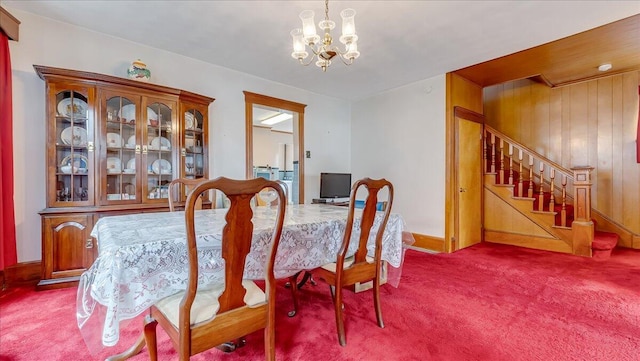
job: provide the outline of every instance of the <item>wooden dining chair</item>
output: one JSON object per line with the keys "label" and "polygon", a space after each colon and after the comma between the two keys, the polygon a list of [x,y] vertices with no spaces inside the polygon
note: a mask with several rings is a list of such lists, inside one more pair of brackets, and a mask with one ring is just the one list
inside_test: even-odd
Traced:
{"label": "wooden dining chair", "polygon": [[[183,194],[187,195],[199,184],[203,182],[209,180],[205,178],[191,179],[183,178],[177,178],[170,182],[168,187],[169,201],[169,207],[171,212],[177,210],[178,206],[182,202],[181,195],[182,194],[181,189],[183,186],[185,190]],[[202,197],[198,197],[196,204],[196,209],[198,210],[202,209]]]}
{"label": "wooden dining chair", "polygon": [[[354,183],[351,192],[348,215],[341,247],[338,253],[336,262],[327,264],[315,270],[315,273],[329,284],[335,310],[335,317],[339,342],[342,346],[346,346],[346,341],[343,317],[343,307],[342,292],[345,287],[353,286],[357,283],[367,282],[373,280],[373,294],[376,316],[379,327],[384,328],[380,302],[380,289],[382,260],[381,259],[383,234],[391,211],[393,199],[393,185],[385,179],[376,180],[365,178]],[[354,222],[356,205],[356,194],[362,186],[368,192],[359,222],[360,233],[358,239],[352,239],[352,234]],[[387,188],[387,198],[384,212],[376,221],[376,212],[378,205],[378,194],[383,188]],[[368,256],[367,244],[373,230],[375,233],[375,248],[373,257]],[[357,242],[357,249],[354,255],[347,257],[351,242]]]}
{"label": "wooden dining chair", "polygon": [[[283,227],[286,203],[284,193],[278,183],[260,178],[248,180],[235,180],[222,177],[198,184],[187,197],[185,214],[187,247],[189,266],[188,280],[186,290],[161,300],[151,307],[151,312],[145,323],[144,333],[151,360],[157,360],[156,328],[158,322],[169,336],[178,352],[180,361],[188,360],[191,356],[230,341],[238,339],[257,330],[264,329],[266,360],[275,360],[275,292],[274,261]],[[222,256],[225,262],[224,279],[220,283],[199,288],[198,281],[199,265],[194,214],[198,196],[208,190],[219,190],[229,198],[230,206],[225,217],[226,223],[223,229],[221,242]],[[263,292],[253,281],[243,279],[245,260],[251,248],[253,230],[251,200],[260,190],[268,187],[275,189],[279,200],[267,257],[265,261],[265,288]]]}

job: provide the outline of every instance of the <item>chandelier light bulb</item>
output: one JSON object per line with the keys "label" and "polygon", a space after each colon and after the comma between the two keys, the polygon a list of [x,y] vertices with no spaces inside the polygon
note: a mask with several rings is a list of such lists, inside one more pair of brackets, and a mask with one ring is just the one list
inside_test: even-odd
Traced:
{"label": "chandelier light bulb", "polygon": [[342,35],[339,40],[344,44],[349,44],[349,43],[357,41],[357,36],[355,30],[355,16],[356,12],[352,9],[344,9],[340,14],[342,18]]}
{"label": "chandelier light bulb", "polygon": [[314,20],[314,11],[310,10],[306,10],[301,12],[299,16],[302,21],[303,36],[307,44],[314,44],[318,42],[319,38],[320,37],[316,34],[316,30]]}
{"label": "chandelier light bulb", "polygon": [[298,28],[291,31],[291,35],[293,40],[293,48],[292,57],[296,59],[304,59],[308,56],[308,52],[306,52],[305,47],[305,43],[303,37],[303,29]]}

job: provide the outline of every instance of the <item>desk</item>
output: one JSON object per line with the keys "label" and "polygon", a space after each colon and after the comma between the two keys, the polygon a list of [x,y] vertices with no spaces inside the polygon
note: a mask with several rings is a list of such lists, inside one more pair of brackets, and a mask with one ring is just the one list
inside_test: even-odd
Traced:
{"label": "desk", "polygon": [[[93,265],[81,276],[78,291],[77,312],[78,324],[81,329],[92,315],[96,306],[104,306],[104,312],[95,312],[97,317],[102,317],[101,343],[105,346],[112,346],[118,343],[120,321],[133,318],[141,314],[157,301],[184,289],[188,272],[184,212],[164,212],[116,216],[101,218],[95,225],[90,235],[97,239],[99,255]],[[309,270],[334,261],[341,244],[348,211],[347,207],[337,207],[321,205],[288,205],[282,235],[275,262],[275,278],[286,278],[302,270]],[[200,278],[202,284],[221,282],[224,276],[223,261],[221,254],[221,234],[227,209],[196,210],[195,217],[197,243],[201,260]],[[270,240],[275,211],[265,207],[256,207],[254,214],[254,234],[250,253],[247,257],[244,277],[248,279],[263,279],[267,247]],[[405,223],[400,215],[391,213],[383,238],[382,258],[392,266],[400,268],[403,257],[402,233]],[[370,239],[370,255],[373,255],[373,243],[376,233],[372,231]],[[376,230],[384,213],[378,212],[374,226]],[[353,237],[359,236],[359,225],[354,221]],[[355,252],[357,242],[352,242],[351,252]]]}

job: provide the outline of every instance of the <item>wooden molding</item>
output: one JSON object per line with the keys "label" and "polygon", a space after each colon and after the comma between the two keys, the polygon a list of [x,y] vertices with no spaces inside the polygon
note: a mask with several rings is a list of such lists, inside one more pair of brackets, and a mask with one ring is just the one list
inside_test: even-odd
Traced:
{"label": "wooden molding", "polygon": [[[640,63],[637,55],[640,51],[640,43],[637,36],[640,31],[640,13],[632,16],[589,30],[554,41],[455,71],[458,74],[484,87],[515,80],[531,78],[535,81],[553,87],[563,86],[597,78],[609,76],[618,73],[640,70]],[[614,72],[599,72],[597,66],[606,61],[614,64]]]}
{"label": "wooden molding", "polygon": [[416,233],[412,233],[415,240],[415,243],[411,246],[415,247],[431,250],[438,252],[445,252],[444,238],[425,235]]}
{"label": "wooden molding", "polygon": [[10,40],[19,41],[19,27],[20,21],[13,16],[6,10],[0,6],[0,28],[7,36]]}
{"label": "wooden molding", "polygon": [[489,230],[484,230],[484,241],[490,243],[495,243],[504,244],[542,250],[558,252],[572,254],[572,247],[561,240],[513,233]]}
{"label": "wooden molding", "polygon": [[468,109],[458,106],[454,106],[454,116],[460,118],[478,123],[483,124],[485,124],[485,119],[484,115],[478,113]]}
{"label": "wooden molding", "polygon": [[11,287],[25,285],[35,285],[40,279],[42,271],[41,270],[41,261],[33,261],[31,262],[23,262],[7,267],[3,272],[3,284],[7,287]]}
{"label": "wooden molding", "polygon": [[137,91],[141,89],[165,93],[177,96],[183,101],[188,101],[202,103],[212,103],[216,99],[211,97],[206,96],[179,89],[151,83],[147,83],[120,77],[84,71],[74,70],[38,65],[32,65],[39,77],[44,80],[51,79],[72,78],[75,80],[83,80],[88,84],[102,84],[100,85],[111,84],[121,86],[129,86],[133,88]]}

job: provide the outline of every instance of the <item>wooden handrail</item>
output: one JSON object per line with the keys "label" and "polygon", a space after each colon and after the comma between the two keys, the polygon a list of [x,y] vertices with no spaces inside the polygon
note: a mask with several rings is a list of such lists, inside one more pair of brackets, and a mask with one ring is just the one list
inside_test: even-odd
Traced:
{"label": "wooden handrail", "polygon": [[502,140],[504,140],[508,143],[519,149],[521,149],[525,152],[533,156],[537,159],[542,159],[546,165],[548,165],[555,169],[555,171],[560,172],[573,180],[573,171],[563,167],[557,163],[553,162],[542,155],[522,144],[509,137],[501,132],[495,129],[490,126],[485,124],[485,129],[490,133],[497,136]]}

